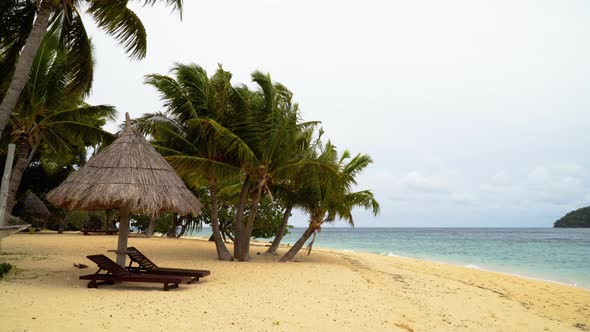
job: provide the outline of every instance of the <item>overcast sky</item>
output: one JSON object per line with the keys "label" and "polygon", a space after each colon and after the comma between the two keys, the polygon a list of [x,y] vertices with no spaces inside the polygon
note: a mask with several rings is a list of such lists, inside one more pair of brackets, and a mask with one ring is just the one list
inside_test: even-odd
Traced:
{"label": "overcast sky", "polygon": [[[340,148],[372,155],[374,162],[359,179],[359,189],[373,189],[383,209],[378,218],[359,211],[355,220],[358,227],[456,226],[479,227],[551,226],[558,217],[573,209],[590,205],[590,1],[490,0],[409,0],[369,1],[328,0],[186,0],[183,20],[164,7],[136,8],[148,32],[148,57],[141,62],[131,61],[110,37],[95,29],[90,19],[86,23],[95,44],[96,68],[94,89],[89,102],[116,105],[121,122],[126,111],[133,117],[162,109],[154,89],[143,84],[145,73],[167,73],[174,62],[195,62],[213,73],[218,62],[234,74],[234,83],[248,83],[250,73],[259,68],[292,90],[307,120],[321,120],[327,136]],[[307,222],[302,215],[293,216],[293,225],[302,226]],[[115,124],[109,124],[108,130],[115,131]]]}

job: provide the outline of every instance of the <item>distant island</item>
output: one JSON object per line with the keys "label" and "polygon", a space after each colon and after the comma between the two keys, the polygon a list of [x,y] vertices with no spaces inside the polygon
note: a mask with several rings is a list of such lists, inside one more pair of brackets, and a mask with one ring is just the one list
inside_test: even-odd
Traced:
{"label": "distant island", "polygon": [[568,213],[554,223],[554,228],[590,228],[590,205],[589,207],[581,208],[577,210]]}

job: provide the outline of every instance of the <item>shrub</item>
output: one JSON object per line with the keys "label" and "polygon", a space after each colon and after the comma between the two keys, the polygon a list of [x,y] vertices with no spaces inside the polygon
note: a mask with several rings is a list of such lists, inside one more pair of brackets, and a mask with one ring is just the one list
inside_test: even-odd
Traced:
{"label": "shrub", "polygon": [[0,278],[2,278],[4,274],[11,270],[14,267],[11,264],[7,263],[0,263]]}

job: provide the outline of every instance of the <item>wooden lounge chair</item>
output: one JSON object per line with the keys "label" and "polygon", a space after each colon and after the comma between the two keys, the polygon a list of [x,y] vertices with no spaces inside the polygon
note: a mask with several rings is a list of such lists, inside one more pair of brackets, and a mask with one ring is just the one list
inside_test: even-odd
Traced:
{"label": "wooden lounge chair", "polygon": [[[107,257],[101,254],[87,256],[87,258],[96,263],[99,269],[95,274],[80,276],[80,280],[91,280],[88,284],[88,288],[96,288],[100,285],[107,284],[113,284],[116,282],[135,282],[158,283],[163,283],[165,292],[173,288],[178,288],[180,283],[192,281],[190,277],[175,275],[136,274],[128,271]],[[107,273],[99,273],[104,270]]]}
{"label": "wooden lounge chair", "polygon": [[[189,283],[193,281],[197,281],[201,278],[210,275],[210,270],[199,270],[175,268],[171,268],[159,267],[134,247],[127,247],[127,254],[131,260],[126,270],[136,273],[144,273],[164,275],[177,275],[191,277],[191,281]],[[135,262],[138,266],[132,266]]]}

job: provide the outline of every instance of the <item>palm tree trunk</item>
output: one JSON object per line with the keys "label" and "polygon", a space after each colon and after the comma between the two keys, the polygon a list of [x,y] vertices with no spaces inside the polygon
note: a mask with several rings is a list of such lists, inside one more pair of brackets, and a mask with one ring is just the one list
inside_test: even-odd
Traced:
{"label": "palm tree trunk", "polygon": [[29,154],[29,156],[27,160],[27,165],[30,165],[38,149],[39,145],[39,142],[32,147],[32,148]]}
{"label": "palm tree trunk", "polygon": [[16,196],[21,180],[22,176],[28,165],[27,163],[29,156],[30,151],[30,147],[26,139],[19,139],[18,146],[18,151],[16,161],[12,171],[11,179],[10,180],[9,191],[6,206],[6,213],[12,213],[16,200]]}
{"label": "palm tree trunk", "polygon": [[233,261],[233,258],[222,239],[219,225],[218,212],[218,202],[215,183],[211,182],[209,186],[209,189],[211,201],[211,225],[214,239],[219,260],[224,261]]}
{"label": "palm tree trunk", "polygon": [[234,258],[239,259],[242,255],[242,247],[241,243],[242,235],[244,228],[243,220],[245,207],[248,200],[248,196],[250,188],[250,181],[249,176],[247,176],[242,187],[238,204],[236,208],[236,214],[235,219],[233,223],[234,237],[235,237],[234,244]]}
{"label": "palm tree trunk", "polygon": [[151,219],[146,232],[146,237],[150,238],[151,237],[152,237],[154,232],[157,221],[157,219],[155,218],[153,218]]}
{"label": "palm tree trunk", "polygon": [[43,0],[41,4],[35,21],[30,34],[20,55],[16,63],[15,70],[7,91],[0,105],[0,138],[6,126],[22,92],[28,80],[33,62],[41,43],[47,31],[49,19],[52,9],[51,1]]}
{"label": "palm tree trunk", "polygon": [[247,223],[241,234],[240,243],[241,247],[240,256],[236,258],[241,261],[248,261],[250,258],[250,243],[253,226],[256,216],[257,209],[260,201],[261,195],[261,190],[257,188],[257,192],[251,202],[250,207]]}
{"label": "palm tree trunk", "polygon": [[268,254],[276,254],[276,252],[285,233],[288,223],[289,218],[291,214],[292,209],[292,205],[288,205],[285,210],[283,216],[282,224],[278,230],[276,235],[271,245],[267,251]]}
{"label": "palm tree trunk", "polygon": [[293,259],[295,256],[303,246],[305,243],[314,232],[314,231],[318,228],[313,226],[313,223],[311,223],[307,230],[304,233],[296,243],[291,248],[280,260],[280,262],[287,262]]}

